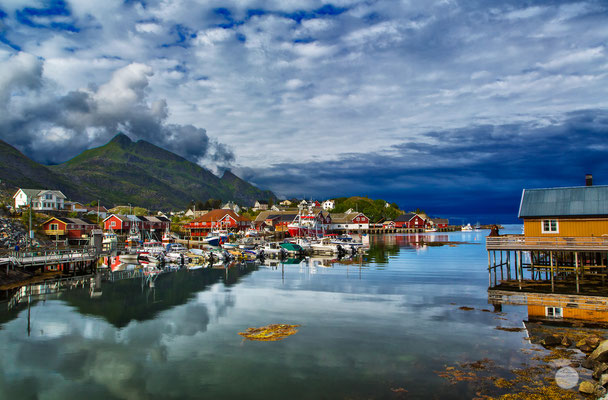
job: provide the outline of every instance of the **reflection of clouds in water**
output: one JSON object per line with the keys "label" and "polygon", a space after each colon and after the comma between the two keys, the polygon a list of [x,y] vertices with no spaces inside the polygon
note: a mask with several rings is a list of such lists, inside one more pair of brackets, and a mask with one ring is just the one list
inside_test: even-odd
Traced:
{"label": "reflection of clouds in water", "polygon": [[[131,321],[125,328],[117,329],[103,319],[80,315],[74,309],[56,301],[38,303],[32,307],[32,334],[28,338],[26,331],[27,311],[22,312],[18,318],[6,324],[0,332],[0,350],[3,355],[0,359],[0,398],[52,400],[70,398],[135,400],[157,398],[180,398],[184,386],[196,384],[192,382],[180,382],[180,375],[175,373],[175,366],[168,361],[169,347],[178,342],[190,349],[196,348],[201,333],[206,332],[210,322],[228,314],[228,310],[236,305],[233,293],[219,292],[214,294],[206,293],[193,302],[164,311],[153,320],[143,321]],[[173,394],[169,388],[177,385]],[[160,389],[163,395],[156,395]]]}

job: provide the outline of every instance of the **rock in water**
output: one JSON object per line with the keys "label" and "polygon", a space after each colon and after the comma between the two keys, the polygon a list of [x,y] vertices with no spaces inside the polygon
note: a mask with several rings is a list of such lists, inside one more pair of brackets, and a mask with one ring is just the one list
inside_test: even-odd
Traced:
{"label": "rock in water", "polygon": [[590,355],[589,357],[591,360],[604,361],[608,361],[608,340],[603,340],[598,346]]}
{"label": "rock in water", "polygon": [[584,381],[580,384],[579,389],[579,391],[582,393],[589,394],[593,394],[595,390],[595,385],[593,382],[589,381]]}
{"label": "rock in water", "polygon": [[596,365],[593,371],[592,377],[595,379],[599,379],[606,370],[608,370],[608,364],[602,362]]}
{"label": "rock in water", "polygon": [[582,361],[581,365],[583,368],[590,369],[594,369],[597,362],[588,358],[586,358],[586,359]]}
{"label": "rock in water", "polygon": [[542,339],[540,343],[545,347],[554,347],[560,345],[562,341],[561,337],[553,335],[548,335],[543,339]]}
{"label": "rock in water", "polygon": [[561,341],[561,345],[565,347],[570,347],[572,345],[572,341],[566,336],[563,336]]}

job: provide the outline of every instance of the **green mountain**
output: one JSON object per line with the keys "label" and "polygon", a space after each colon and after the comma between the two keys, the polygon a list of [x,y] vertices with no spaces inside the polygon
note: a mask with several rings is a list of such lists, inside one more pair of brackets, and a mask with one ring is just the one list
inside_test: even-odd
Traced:
{"label": "green mountain", "polygon": [[55,188],[60,188],[68,196],[78,196],[78,191],[76,186],[63,176],[52,171],[47,167],[36,162],[30,159],[15,148],[5,142],[0,140],[0,180],[4,186],[11,187],[34,188],[48,189]]}
{"label": "green mountain", "polygon": [[[21,187],[60,188],[71,200],[88,201],[99,199],[102,204],[110,206],[130,203],[152,209],[185,208],[191,200],[205,200],[212,198],[224,200],[232,200],[244,205],[250,206],[258,199],[275,198],[271,191],[262,191],[228,171],[220,178],[203,168],[175,154],[142,140],[133,143],[125,134],[119,134],[104,146],[88,150],[62,164],[47,167],[34,162],[10,146],[17,154],[11,153],[20,160],[17,170],[24,166],[28,167],[17,173],[6,172],[11,178],[6,180],[13,185]],[[5,165],[4,158],[4,147],[0,147],[0,161]],[[0,179],[5,179],[5,168],[0,170]]]}

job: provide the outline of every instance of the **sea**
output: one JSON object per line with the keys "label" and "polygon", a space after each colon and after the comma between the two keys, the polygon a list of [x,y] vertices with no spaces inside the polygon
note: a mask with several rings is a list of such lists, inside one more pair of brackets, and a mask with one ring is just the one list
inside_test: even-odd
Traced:
{"label": "sea", "polygon": [[[413,234],[369,235],[370,249],[366,255],[342,259],[313,258],[234,265],[226,269],[181,270],[160,275],[154,282],[140,278],[102,282],[94,291],[87,287],[78,287],[29,301],[9,309],[7,303],[0,303],[0,398],[5,399],[284,399],[475,399],[483,389],[472,379],[446,379],[446,372],[481,361],[507,371],[529,363],[529,350],[536,346],[527,340],[523,322],[528,318],[525,306],[505,306],[497,312],[488,301],[488,277],[485,239],[489,230],[466,232],[440,232]],[[250,341],[238,333],[272,324],[297,325],[295,334],[276,341]],[[506,226],[500,233],[521,233],[521,225]],[[496,327],[512,328],[510,332]]]}

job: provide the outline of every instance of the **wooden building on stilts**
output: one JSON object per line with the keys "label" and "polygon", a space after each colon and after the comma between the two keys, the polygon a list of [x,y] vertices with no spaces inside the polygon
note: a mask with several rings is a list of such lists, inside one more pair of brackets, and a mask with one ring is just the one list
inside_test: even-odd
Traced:
{"label": "wooden building on stilts", "polygon": [[489,291],[489,302],[496,304],[516,304],[511,300],[522,298],[534,314],[544,314],[549,317],[603,320],[608,321],[608,287],[606,281],[608,258],[608,186],[592,186],[592,175],[586,175],[586,186],[578,187],[535,189],[525,189],[522,194],[519,213],[524,225],[523,234],[491,236],[485,241],[488,253]]}

